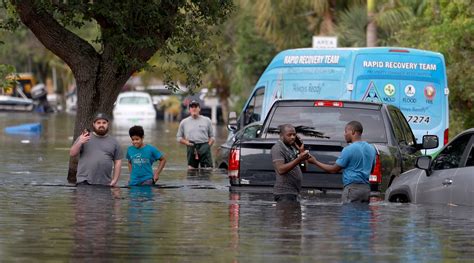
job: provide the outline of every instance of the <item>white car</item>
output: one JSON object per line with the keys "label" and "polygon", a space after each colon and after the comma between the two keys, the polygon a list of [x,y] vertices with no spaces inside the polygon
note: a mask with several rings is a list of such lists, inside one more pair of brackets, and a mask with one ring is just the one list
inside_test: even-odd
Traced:
{"label": "white car", "polygon": [[126,92],[119,94],[113,112],[114,119],[140,120],[151,120],[156,118],[156,111],[152,101],[151,97],[148,93],[144,92]]}

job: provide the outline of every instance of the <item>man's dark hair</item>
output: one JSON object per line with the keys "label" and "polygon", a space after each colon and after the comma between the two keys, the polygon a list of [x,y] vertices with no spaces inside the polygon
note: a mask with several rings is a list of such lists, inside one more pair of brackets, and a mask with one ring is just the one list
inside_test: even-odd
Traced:
{"label": "man's dark hair", "polygon": [[352,121],[348,123],[347,126],[350,126],[353,130],[353,131],[358,133],[361,134],[363,133],[363,127],[361,123],[357,121]]}
{"label": "man's dark hair", "polygon": [[144,136],[144,131],[142,126],[134,126],[129,129],[129,133],[130,137],[135,136],[139,136],[137,137],[143,138]]}
{"label": "man's dark hair", "polygon": [[283,133],[286,129],[290,128],[294,128],[293,125],[289,124],[281,124],[283,125],[279,125],[279,131],[280,135],[283,135]]}

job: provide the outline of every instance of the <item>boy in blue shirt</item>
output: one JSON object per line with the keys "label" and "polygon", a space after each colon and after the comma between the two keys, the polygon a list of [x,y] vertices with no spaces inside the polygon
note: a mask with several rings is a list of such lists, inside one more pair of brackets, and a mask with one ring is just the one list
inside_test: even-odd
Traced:
{"label": "boy in blue shirt", "polygon": [[[166,163],[166,159],[162,153],[158,149],[153,146],[148,144],[144,144],[143,140],[144,138],[144,131],[142,126],[134,126],[129,129],[129,134],[132,141],[132,146],[129,146],[127,152],[126,157],[128,161],[128,166],[130,173],[130,179],[129,184],[130,186],[149,185],[155,184],[158,180],[160,174]],[[159,159],[159,165],[155,171],[152,170],[153,163]]]}

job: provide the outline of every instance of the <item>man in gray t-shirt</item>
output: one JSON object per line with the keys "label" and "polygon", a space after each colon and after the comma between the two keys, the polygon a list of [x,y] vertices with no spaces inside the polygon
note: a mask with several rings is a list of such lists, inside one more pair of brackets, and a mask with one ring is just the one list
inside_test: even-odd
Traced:
{"label": "man in gray t-shirt", "polygon": [[200,115],[200,104],[196,101],[190,101],[189,108],[190,116],[184,119],[180,122],[177,134],[177,140],[178,142],[187,146],[187,155],[188,169],[198,168],[199,166],[204,167],[212,167],[212,162],[211,147],[215,140],[214,138],[214,134],[211,120],[208,117]]}
{"label": "man in gray t-shirt", "polygon": [[304,150],[304,145],[302,144],[298,146],[295,145],[296,135],[294,127],[288,123],[284,125],[280,126],[280,140],[271,148],[272,159],[276,174],[276,181],[274,185],[274,198],[276,202],[287,201],[298,201],[299,195],[301,189],[302,173],[299,164],[310,158],[309,152]]}
{"label": "man in gray t-shirt", "polygon": [[[79,136],[73,145],[70,150],[70,156],[77,156],[79,153],[79,161],[77,173],[77,184],[93,184],[115,186],[117,183],[120,176],[122,153],[120,146],[116,139],[109,135],[108,134],[108,129],[109,121],[105,114],[100,113],[94,118],[93,125],[93,134],[86,130]],[[112,174],[112,167],[113,169],[113,177]]]}

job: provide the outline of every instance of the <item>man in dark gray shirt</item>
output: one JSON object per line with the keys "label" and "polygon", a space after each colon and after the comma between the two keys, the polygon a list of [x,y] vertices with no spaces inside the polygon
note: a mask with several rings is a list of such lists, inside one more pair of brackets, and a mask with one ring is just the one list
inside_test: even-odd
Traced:
{"label": "man in dark gray shirt", "polygon": [[[86,130],[79,136],[73,145],[70,150],[70,156],[75,156],[80,154],[77,175],[77,184],[93,184],[115,186],[117,183],[120,176],[122,153],[120,146],[116,139],[109,135],[108,132],[109,118],[104,114],[100,113],[96,115],[93,121],[93,134]],[[113,177],[112,174],[112,167],[113,169]]]}
{"label": "man in dark gray shirt", "polygon": [[299,196],[301,189],[302,173],[299,164],[307,160],[310,156],[309,152],[304,150],[304,145],[302,144],[298,146],[295,145],[296,136],[296,132],[293,126],[289,124],[280,126],[280,140],[271,148],[272,159],[276,175],[276,181],[274,185],[274,200],[278,202],[287,201],[295,202],[299,201]]}

